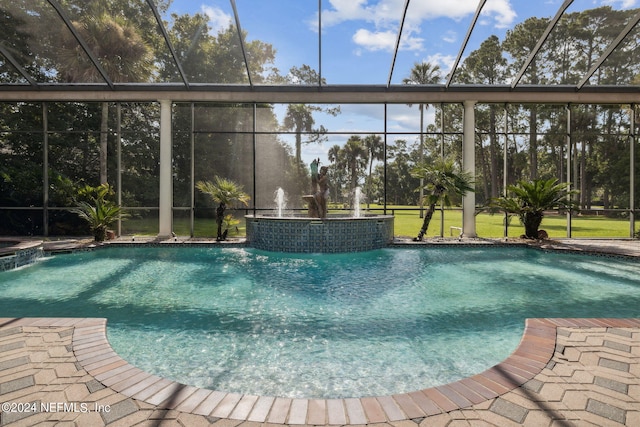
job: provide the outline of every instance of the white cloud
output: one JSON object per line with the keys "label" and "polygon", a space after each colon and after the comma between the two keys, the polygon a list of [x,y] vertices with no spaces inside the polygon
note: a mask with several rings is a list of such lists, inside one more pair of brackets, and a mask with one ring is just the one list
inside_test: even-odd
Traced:
{"label": "white cloud", "polygon": [[638,4],[638,0],[603,0],[602,4],[605,5],[614,5],[618,3],[620,4],[620,8],[623,9],[628,9],[636,7]]}
{"label": "white cloud", "polygon": [[436,64],[440,66],[442,77],[448,75],[453,67],[456,57],[452,55],[446,55],[439,53],[432,55],[430,55],[423,61],[430,64]]}
{"label": "white cloud", "polygon": [[[441,18],[449,18],[458,21],[466,17],[472,16],[476,11],[478,4],[478,0],[458,0],[454,1],[438,1],[411,3],[410,9],[411,13],[408,17],[408,19],[420,21]],[[488,0],[482,9],[481,16],[490,17],[496,27],[501,28],[512,23],[516,16],[516,14],[511,4],[511,0]]]}
{"label": "white cloud", "polygon": [[[365,28],[361,25],[352,38],[353,42],[367,50],[392,50],[395,46],[395,39],[404,6],[404,0],[380,0],[376,2],[365,0],[329,0],[330,7],[322,11],[322,19],[323,27],[329,27],[346,22],[353,22],[362,21],[369,24],[374,28]],[[423,48],[423,39],[417,36],[420,27],[426,21],[439,18],[448,18],[458,21],[473,14],[477,8],[478,0],[457,0],[453,1],[423,1],[410,3],[404,26],[401,50],[419,50]],[[508,27],[516,19],[516,14],[510,3],[511,0],[488,0],[483,9],[482,16],[490,24],[498,28]],[[443,36],[443,40],[449,43],[456,41],[456,33],[448,32]],[[612,1],[638,1],[636,0],[608,0]],[[318,21],[310,22],[314,26]]]}
{"label": "white cloud", "polygon": [[413,35],[414,32],[409,29],[404,29],[400,45],[400,50],[406,50],[413,51],[422,50],[423,46],[424,39]]}
{"label": "white cloud", "polygon": [[444,42],[449,43],[455,43],[458,39],[458,35],[455,31],[451,30],[447,30],[441,37]]}
{"label": "white cloud", "polygon": [[[405,132],[407,135],[395,135],[389,138],[398,139],[404,139],[409,143],[418,142],[418,136],[414,134],[419,130],[419,117],[417,104],[414,104],[415,113],[399,114],[388,114],[388,131],[396,133]],[[425,110],[424,119],[425,123],[435,123],[435,108],[429,108]]]}
{"label": "white cloud", "polygon": [[482,11],[482,16],[492,16],[495,20],[495,26],[498,28],[507,28],[511,26],[517,15],[511,6],[510,0],[488,0]]}
{"label": "white cloud", "polygon": [[392,20],[399,21],[400,17],[399,14],[402,9],[401,0],[380,0],[377,4],[369,5],[367,0],[329,0],[332,8],[323,10],[322,15],[322,25],[327,27],[339,24],[346,21],[366,21],[380,25],[387,21]]}
{"label": "white cloud", "polygon": [[[367,50],[372,51],[386,50],[387,51],[394,51],[397,40],[397,32],[392,30],[382,31],[370,31],[366,29],[358,29],[352,38],[355,44],[362,47]],[[424,39],[403,33],[400,46],[400,50],[418,50],[422,49]]]}
{"label": "white cloud", "polygon": [[441,1],[417,2],[410,5],[410,13],[407,17],[412,21],[418,21],[441,18],[449,18],[457,21],[474,13],[477,7],[477,0],[458,0],[454,1]]}
{"label": "white cloud", "polygon": [[358,45],[363,47],[368,50],[374,51],[381,50],[391,50],[395,47],[396,37],[396,33],[391,31],[379,32],[374,32],[364,29],[359,29],[353,36],[353,41]]}
{"label": "white cloud", "polygon": [[[391,25],[397,26],[401,18],[401,13],[404,7],[404,0],[380,0],[376,3],[369,4],[368,0],[330,0],[331,8],[323,10],[323,25],[328,27],[347,21],[363,20],[383,27]],[[458,20],[473,14],[477,8],[478,0],[457,0],[453,1],[423,1],[410,3],[409,10],[406,19],[408,23],[414,25],[425,20],[440,18],[447,18]],[[483,15],[489,15],[495,20],[496,25],[500,26],[512,23],[517,15],[511,5],[511,0],[488,0],[483,9]],[[606,0],[604,1],[633,3],[639,0]]]}
{"label": "white cloud", "polygon": [[233,21],[231,16],[227,14],[221,9],[216,7],[206,6],[202,6],[202,11],[205,15],[209,17],[209,23],[214,34],[218,33],[221,31],[226,30]]}

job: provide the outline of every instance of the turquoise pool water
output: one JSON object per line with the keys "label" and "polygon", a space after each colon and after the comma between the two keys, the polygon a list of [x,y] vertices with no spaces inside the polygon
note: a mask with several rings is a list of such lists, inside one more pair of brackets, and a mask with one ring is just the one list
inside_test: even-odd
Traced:
{"label": "turquoise pool water", "polygon": [[453,381],[482,371],[506,358],[518,345],[527,317],[640,317],[640,266],[636,260],[553,253],[518,247],[502,248],[447,247],[410,249],[385,249],[361,253],[312,255],[287,255],[240,248],[115,248],[57,256],[19,270],[0,273],[0,317],[35,316],[108,317],[108,337],[115,350],[129,362],[152,373],[192,385],[231,392],[288,397],[358,397],[406,392]]}

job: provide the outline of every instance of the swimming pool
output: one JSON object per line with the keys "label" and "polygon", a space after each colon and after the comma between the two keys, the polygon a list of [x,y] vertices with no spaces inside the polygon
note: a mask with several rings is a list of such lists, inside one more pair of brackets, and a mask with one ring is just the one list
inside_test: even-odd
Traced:
{"label": "swimming pool", "polygon": [[354,254],[290,255],[238,248],[185,247],[111,248],[97,251],[56,256],[33,266],[0,274],[0,311],[4,317],[108,317],[108,337],[116,352],[141,369],[187,384],[238,393],[294,397],[358,397],[406,392],[456,380],[482,371],[506,358],[517,347],[527,317],[640,317],[640,268],[635,260],[544,252],[526,248],[425,247],[414,249],[392,248]]}

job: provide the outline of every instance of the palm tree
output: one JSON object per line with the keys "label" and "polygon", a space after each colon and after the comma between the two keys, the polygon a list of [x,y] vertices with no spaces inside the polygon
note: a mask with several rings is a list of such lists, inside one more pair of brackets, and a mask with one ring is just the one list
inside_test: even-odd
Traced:
{"label": "palm tree", "polygon": [[509,214],[518,216],[525,229],[525,238],[539,239],[539,227],[544,216],[544,211],[552,209],[566,210],[576,208],[573,199],[573,195],[579,193],[575,190],[570,190],[570,183],[559,183],[556,178],[538,179],[531,181],[520,180],[514,185],[509,186],[507,190],[515,196],[509,197],[503,197],[492,199],[489,207],[500,209]]}
{"label": "palm tree", "polygon": [[228,232],[228,227],[223,233],[222,228],[223,222],[225,222],[225,211],[226,207],[238,201],[248,207],[249,195],[244,192],[242,185],[238,184],[234,181],[216,176],[213,182],[209,181],[197,181],[196,188],[202,192],[210,196],[214,202],[218,203],[219,205],[216,211],[217,233],[217,241],[225,240]]}
{"label": "palm tree", "polygon": [[440,67],[426,62],[420,63],[415,63],[412,69],[408,78],[403,79],[403,84],[413,84],[417,85],[436,84],[441,80]]}
{"label": "palm tree", "polygon": [[86,186],[77,191],[79,195],[87,199],[76,203],[76,207],[70,211],[76,214],[88,224],[94,235],[94,241],[101,242],[106,239],[107,230],[109,226],[119,219],[123,219],[127,217],[122,208],[108,198],[114,195],[112,188],[107,183],[96,187]]}
{"label": "palm tree", "polygon": [[[307,135],[307,139],[306,143],[321,143],[327,140],[327,129],[322,125],[318,128],[314,128],[315,122],[313,115],[316,112],[323,112],[335,116],[340,113],[340,107],[328,107],[324,108],[316,105],[300,104],[289,104],[283,122],[283,129],[295,132],[295,150],[296,166],[299,178],[302,176],[302,166],[301,153],[302,137],[303,133]],[[301,67],[291,67],[289,74],[290,83],[295,84],[314,85],[326,83],[325,79],[320,79],[319,74],[306,64]]]}
{"label": "palm tree", "polygon": [[334,202],[344,202],[344,194],[340,189],[347,186],[347,181],[348,183],[346,160],[344,153],[341,146],[335,143],[333,146],[329,148],[327,155],[328,159],[331,164],[331,186],[334,191],[334,193],[332,197]]}
{"label": "palm tree", "polygon": [[[415,63],[408,78],[403,79],[403,84],[423,85],[430,84],[436,84],[441,80],[440,67],[426,62]],[[423,133],[424,129],[424,118],[425,104],[419,104],[420,116],[420,133],[419,156],[419,162],[422,162],[424,153],[424,137]],[[420,187],[420,217],[423,218],[423,206],[422,202],[424,198],[423,188],[425,183],[421,180]]]}
{"label": "palm tree", "polygon": [[362,139],[359,136],[355,135],[349,138],[342,150],[348,168],[351,186],[351,190],[355,189],[358,185],[358,176],[361,170],[365,169],[368,159],[368,152],[363,143]]}
{"label": "palm tree", "polygon": [[463,196],[469,192],[474,191],[474,184],[472,175],[465,171],[458,169],[455,162],[449,159],[440,159],[431,164],[423,164],[416,167],[411,171],[411,175],[415,178],[420,178],[424,183],[424,189],[428,191],[429,195],[424,198],[429,202],[429,207],[424,217],[423,224],[417,236],[413,241],[421,241],[426,233],[437,204],[442,203],[448,206],[451,204],[450,196]]}
{"label": "palm tree", "polygon": [[[372,174],[372,165],[375,160],[383,160],[384,156],[384,143],[379,135],[369,135],[364,138],[363,142],[368,152],[369,164],[369,170],[367,179],[366,184],[367,189],[366,190],[370,197],[372,196],[371,186]],[[367,200],[367,209],[369,206],[369,197]]]}
{"label": "palm tree", "polygon": [[314,107],[303,104],[289,104],[284,118],[283,125],[284,129],[294,131],[295,135],[295,152],[296,166],[299,170],[302,161],[301,156],[302,134],[305,133],[311,134],[309,140],[320,140],[322,135],[327,132],[322,126],[318,129],[314,129],[313,127],[315,123],[313,116]]}
{"label": "palm tree", "polygon": [[[73,26],[99,60],[102,67],[113,82],[134,82],[146,80],[152,73],[151,47],[146,43],[142,36],[142,32],[123,18],[111,14],[97,5],[95,10],[87,14],[86,20],[73,22]],[[86,83],[95,82],[103,82],[103,77],[88,57],[81,52],[81,48],[75,38],[68,32],[63,32],[60,41],[58,56],[61,75],[66,81]],[[102,102],[100,138],[100,159],[99,163],[101,184],[107,184],[107,147],[108,125],[108,103]]]}
{"label": "palm tree", "polygon": [[340,152],[341,148],[339,145],[335,144],[328,151],[328,160],[332,163],[337,163],[339,160]]}

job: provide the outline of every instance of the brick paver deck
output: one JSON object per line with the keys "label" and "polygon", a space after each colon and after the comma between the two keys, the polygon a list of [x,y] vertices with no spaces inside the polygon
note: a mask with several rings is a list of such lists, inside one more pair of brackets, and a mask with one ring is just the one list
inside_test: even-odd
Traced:
{"label": "brick paver deck", "polygon": [[640,425],[640,319],[528,319],[520,346],[509,358],[487,371],[454,383],[404,394],[356,399],[298,399],[245,395],[196,388],[157,377],[132,366],[118,356],[106,341],[106,319],[80,319],[22,318],[0,320],[0,425],[154,426],[161,425],[189,426],[248,427],[273,424],[312,425],[379,424],[399,427],[424,426],[506,426],[515,425],[538,426],[595,426]]}

